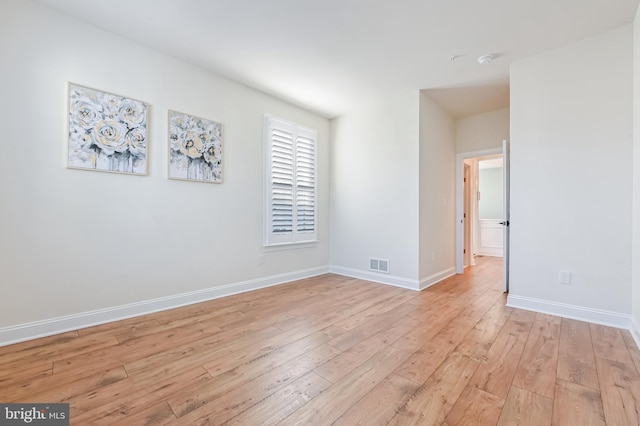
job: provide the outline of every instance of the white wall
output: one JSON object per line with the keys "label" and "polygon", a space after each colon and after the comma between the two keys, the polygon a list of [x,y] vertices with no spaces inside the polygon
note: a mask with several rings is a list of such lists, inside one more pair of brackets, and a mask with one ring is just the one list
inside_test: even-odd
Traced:
{"label": "white wall", "polygon": [[422,287],[430,285],[454,273],[455,265],[455,191],[456,131],[455,120],[422,91],[420,97],[420,211],[419,218],[420,234],[419,253],[420,263],[419,274]]}
{"label": "white wall", "polygon": [[[613,313],[608,317],[614,321],[617,313],[623,316],[631,313],[632,83],[632,26],[627,25],[591,38],[514,63],[511,68],[511,280],[509,303],[519,305],[531,302],[552,310],[556,308],[579,314],[599,314],[592,309]],[[560,285],[558,275],[561,270],[570,271],[573,279],[571,285]]]}
{"label": "white wall", "polygon": [[418,168],[419,96],[417,91],[397,95],[377,104],[369,105],[332,121],[331,182],[331,263],[337,272],[359,276],[368,272],[370,256],[390,260],[390,275],[379,277],[383,281],[413,287],[417,286],[418,270]]}
{"label": "white wall", "polygon": [[[329,269],[329,120],[318,116],[129,41],[29,2],[3,0],[0,6],[0,114],[3,160],[0,169],[0,327],[47,319],[247,281],[277,276],[285,280],[298,271]],[[291,120],[319,131],[319,244],[311,248],[266,253],[263,266],[257,263],[262,249],[262,125],[265,112]],[[65,169],[66,85],[69,81],[142,100],[150,103],[150,175],[143,177]],[[224,122],[224,184],[218,185],[167,180],[167,113],[168,108]],[[379,138],[373,178],[382,193],[407,189],[405,180],[393,181],[397,171],[386,169],[384,160],[389,155],[406,155],[402,149],[394,149],[393,140]],[[384,229],[387,215],[408,208],[402,203],[375,216],[374,223]],[[378,204],[392,204],[380,196]],[[372,125],[371,134],[377,134],[378,127]],[[394,233],[392,225],[383,232]]]}
{"label": "white wall", "polygon": [[636,341],[640,344],[640,7],[633,22],[633,118],[633,212],[632,216],[633,220],[632,247],[632,308]]}
{"label": "white wall", "polygon": [[456,153],[463,153],[472,152],[495,148],[501,148],[503,139],[509,140],[510,132],[510,107],[462,118],[456,121]]}

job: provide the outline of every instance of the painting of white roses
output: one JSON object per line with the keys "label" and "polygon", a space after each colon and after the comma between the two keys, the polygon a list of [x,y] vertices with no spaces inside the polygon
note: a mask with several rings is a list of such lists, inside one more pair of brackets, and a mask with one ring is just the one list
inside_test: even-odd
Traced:
{"label": "painting of white roses", "polygon": [[147,103],[69,83],[69,122],[68,167],[83,169],[143,175],[147,175]]}
{"label": "painting of white roses", "polygon": [[222,175],[223,127],[221,123],[170,110],[169,115],[169,178],[211,183],[222,183]]}

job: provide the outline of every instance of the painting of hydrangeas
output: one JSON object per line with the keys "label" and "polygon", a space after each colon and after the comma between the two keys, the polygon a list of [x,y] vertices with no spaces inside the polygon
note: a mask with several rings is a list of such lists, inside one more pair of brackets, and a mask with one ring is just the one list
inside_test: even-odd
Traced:
{"label": "painting of hydrangeas", "polygon": [[222,183],[222,149],[223,141],[222,124],[217,122],[170,110],[169,115],[169,130],[170,136],[169,145],[169,178],[212,183]]}
{"label": "painting of hydrangeas", "polygon": [[69,124],[68,167],[75,168],[146,175],[147,171],[147,105],[143,102],[69,83]]}

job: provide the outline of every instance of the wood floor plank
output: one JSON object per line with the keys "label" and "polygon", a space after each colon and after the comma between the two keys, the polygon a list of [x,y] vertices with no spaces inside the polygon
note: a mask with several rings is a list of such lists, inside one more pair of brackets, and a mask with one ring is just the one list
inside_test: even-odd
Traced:
{"label": "wood floor plank", "polygon": [[621,329],[619,330],[624,341],[627,347],[627,348],[631,349],[638,350],[640,349],[636,343],[630,331],[628,330],[623,330]]}
{"label": "wood floor plank", "polygon": [[0,369],[0,387],[6,391],[11,393],[11,388],[16,387],[21,387],[33,381],[36,381],[53,374],[53,362],[45,363],[42,364],[38,362],[39,363],[26,363],[13,370],[4,370]]}
{"label": "wood floor plank", "polygon": [[314,373],[327,380],[332,383],[335,383],[372,357],[378,352],[389,345],[387,337],[379,333],[363,340],[315,369]]}
{"label": "wood floor plank", "polygon": [[584,322],[563,318],[561,324],[561,332],[559,346],[559,351],[557,373],[557,378],[562,380],[567,381],[596,390],[599,389],[599,385],[595,363],[595,359],[589,324]]}
{"label": "wood floor plank", "polygon": [[361,341],[391,326],[394,322],[399,320],[407,315],[412,310],[412,306],[401,306],[388,309],[381,307],[384,311],[379,315],[364,324],[352,329],[330,342],[329,344],[343,351],[347,350]]}
{"label": "wood floor plank", "polygon": [[481,390],[473,386],[468,385],[462,394],[457,400],[446,419],[444,425],[451,426],[478,425],[495,425],[500,417],[505,400]]}
{"label": "wood floor plank", "polygon": [[471,380],[471,384],[501,398],[506,398],[527,340],[535,316],[534,312],[515,310],[505,324],[491,347],[482,361],[480,366]]}
{"label": "wood floor plank", "polygon": [[221,424],[253,406],[285,386],[310,372],[315,368],[338,354],[339,350],[327,345],[322,345],[309,353],[301,356],[282,366],[265,373],[237,387],[220,388],[219,386],[193,387],[187,391],[167,399],[177,417],[175,425],[194,424],[198,422],[208,422],[212,424]]}
{"label": "wood floor plank", "polygon": [[153,334],[153,339],[146,339],[142,338],[126,341],[111,348],[109,347],[84,353],[54,362],[54,374],[72,370],[77,372],[100,368],[106,368],[123,364],[147,357],[156,353],[173,348],[186,342],[196,341],[221,332],[216,326],[207,327],[201,324],[194,325]]}
{"label": "wood floor plank", "polygon": [[590,324],[590,328],[592,336],[595,357],[605,358],[624,363],[630,364],[632,360],[625,342],[619,330],[615,328],[594,324]]}
{"label": "wood floor plank", "polygon": [[[154,426],[163,424],[175,420],[175,415],[166,401],[162,401],[145,409],[132,414],[128,414],[121,416],[123,417],[122,422],[126,423],[127,426]],[[113,420],[109,419],[105,419],[104,424],[113,425]],[[99,425],[101,423],[96,422],[95,425]]]}
{"label": "wood floor plank", "polygon": [[494,304],[498,298],[502,298],[503,294],[498,288],[489,288],[480,292],[482,293],[467,303],[461,316],[472,318],[477,320],[483,317]]}
{"label": "wood floor plank", "polygon": [[558,354],[561,318],[549,315],[537,313],[513,380],[512,385],[535,393],[553,399],[555,388]]}
{"label": "wood floor plank", "polygon": [[[308,312],[307,310],[300,311],[296,317],[273,322],[273,326],[277,327],[283,330],[289,330],[297,328],[302,328],[307,329],[317,323],[325,324],[328,319],[332,325],[337,325],[342,321],[349,317],[359,318],[362,312],[371,306],[393,297],[393,295],[385,292],[382,288],[375,286],[364,288],[355,285],[353,289],[348,289],[343,298],[328,297],[325,304],[315,306],[315,311]],[[328,311],[332,314],[327,315]]]}
{"label": "wood floor plank", "polygon": [[574,383],[558,379],[556,385],[553,415],[553,425],[579,426],[602,426],[606,425],[600,392]]}
{"label": "wood floor plank", "polygon": [[336,420],[387,376],[410,355],[409,354],[388,346],[363,363],[360,367],[341,379],[327,390],[300,408],[283,420],[282,425],[321,424],[330,424]]}
{"label": "wood floor plank", "polygon": [[118,345],[118,340],[114,337],[104,337],[82,336],[68,340],[43,346],[38,346],[24,349],[13,354],[5,354],[0,360],[0,368],[3,371],[13,371],[17,370],[16,365],[21,365],[25,358],[35,359],[39,363],[57,362],[71,357],[94,351],[97,349],[106,348]]}
{"label": "wood floor plank", "polygon": [[230,348],[240,351],[245,347],[258,340],[266,339],[282,332],[278,329],[271,327],[263,328],[261,324],[250,323],[231,330],[227,330],[200,339],[177,342],[171,347],[165,350],[159,351],[146,356],[121,358],[129,375],[142,375],[148,372],[152,372],[167,365],[179,365],[191,367],[201,365],[224,351],[228,351]]}
{"label": "wood floor plank", "polygon": [[279,423],[306,403],[331,386],[331,383],[312,372],[310,372],[262,400],[225,423],[231,425],[260,425],[264,426],[275,425]]}
{"label": "wood floor plank", "polygon": [[636,343],[630,331],[626,330],[619,330],[627,347],[638,372],[640,373],[640,349]]}
{"label": "wood floor plank", "polygon": [[[282,348],[291,342],[295,342],[308,336],[307,333],[296,330],[284,331],[276,334],[265,339],[261,339],[243,346],[241,350],[235,346],[231,346],[222,350],[208,351],[209,359],[202,364],[207,371],[213,376],[223,373],[251,361],[264,356],[275,350]],[[327,335],[323,333],[314,333],[313,335],[317,345],[326,342]]]}
{"label": "wood floor plank", "polygon": [[443,423],[456,401],[462,393],[479,365],[480,362],[458,352],[454,352],[443,362],[435,373],[411,395],[405,405],[400,408],[388,424],[393,425],[435,425]]}
{"label": "wood floor plank", "polygon": [[504,298],[500,297],[475,326],[464,338],[464,339],[458,346],[456,350],[473,358],[479,360],[483,359],[491,347],[500,331],[514,310],[505,306],[506,303]]}
{"label": "wood floor plank", "polygon": [[455,314],[440,316],[435,314],[427,315],[420,320],[422,320],[416,327],[394,342],[393,345],[397,349],[412,353],[418,350],[427,342],[433,338],[452,320],[458,315],[459,311],[456,311]]}
{"label": "wood floor plank", "polygon": [[634,426],[640,424],[640,376],[634,366],[629,364],[605,358],[596,357],[596,363],[599,379],[601,386],[601,393],[606,423],[609,425],[617,425]]}
{"label": "wood floor plank", "polygon": [[202,385],[213,380],[209,374],[200,367],[176,374],[169,373],[139,382],[135,382],[129,379],[108,385],[98,390],[89,393],[89,398],[74,397],[67,400],[70,404],[71,416],[76,424],[93,424],[99,422],[105,424],[127,423],[126,419],[130,416],[145,412],[159,401],[165,400],[171,396],[181,391]]}
{"label": "wood floor plank", "polygon": [[[218,388],[233,388],[245,383],[265,373],[282,366],[289,362],[306,354],[322,346],[334,336],[332,331],[315,333],[311,335],[269,352],[260,354],[254,354],[255,356],[244,363],[227,371],[221,373],[220,370],[209,371],[216,379],[215,383]],[[338,349],[332,352],[339,354]],[[203,367],[207,368],[206,363]]]}
{"label": "wood floor plank", "polygon": [[628,425],[637,424],[640,395],[640,352],[629,332],[506,307],[506,297],[501,288],[502,264],[500,258],[476,257],[476,265],[419,293],[331,273],[293,282],[0,348],[0,401],[45,401],[70,403],[71,424],[175,425],[234,424],[312,424],[361,425],[406,424],[443,425],[487,424]]}
{"label": "wood floor plank", "polygon": [[417,383],[424,383],[437,369],[464,337],[474,326],[475,319],[467,317],[463,317],[454,324],[448,324],[437,334],[411,355],[396,371],[396,373]]}
{"label": "wood floor plank", "polygon": [[358,316],[354,318],[350,317],[336,323],[336,325],[345,329],[346,330],[352,330],[390,311],[392,311],[398,306],[405,304],[406,301],[410,300],[413,296],[410,291],[406,290],[399,294],[391,297],[383,293],[369,300],[370,306],[366,309],[359,311]]}
{"label": "wood floor plank", "polygon": [[[332,355],[339,353],[336,349],[330,347],[322,348],[322,342],[330,340],[333,336],[332,331],[325,333],[317,333],[292,343],[278,350],[271,352],[217,376],[211,381],[200,384],[182,392],[182,396],[171,400],[173,404],[194,404],[193,407],[204,405],[221,397],[231,391],[257,379],[266,374],[277,379],[285,380],[292,362],[305,357],[311,359],[318,354],[328,353]],[[174,363],[159,372],[181,370]],[[132,375],[132,381],[137,382],[139,379],[139,375]],[[145,381],[155,379],[144,373]],[[309,357],[306,353],[314,351]],[[261,382],[269,380],[262,377]]]}
{"label": "wood floor plank", "polygon": [[5,354],[13,357],[18,353],[22,352],[29,349],[40,348],[72,341],[76,339],[79,335],[77,330],[67,332],[45,337],[21,342],[5,346],[0,347],[0,364]]}
{"label": "wood floor plank", "polygon": [[0,389],[0,401],[9,402],[29,402],[29,398],[33,401],[64,402],[93,391],[110,384],[126,379],[127,375],[123,367],[119,366],[108,370],[92,372],[89,376],[81,377],[74,375],[65,375],[61,377],[57,376],[51,375],[25,383],[20,387],[11,387]]}
{"label": "wood floor plank", "polygon": [[341,425],[345,426],[360,425],[385,425],[394,417],[396,413],[419,388],[418,384],[399,375],[391,373],[380,383],[349,409],[332,424],[336,426]]}
{"label": "wood floor plank", "polygon": [[310,313],[322,309],[323,304],[331,303],[331,298],[321,294],[314,294],[303,300],[301,296],[293,294],[287,295],[283,299],[289,301],[285,303],[290,304],[290,309],[282,310],[280,303],[273,303],[259,308],[243,309],[240,310],[244,315],[224,324],[222,328],[227,329],[234,327],[239,324],[250,322],[258,322],[266,326],[276,327],[276,325],[284,322],[291,321],[304,314],[305,310]]}
{"label": "wood floor plank", "polygon": [[152,328],[159,326],[160,324],[157,319],[146,316],[142,316],[120,321],[107,323],[78,330],[78,335],[81,336],[106,337],[116,336],[119,334]]}
{"label": "wood floor plank", "polygon": [[[629,349],[631,356],[637,371],[640,373],[640,350],[634,349]],[[0,386],[2,383],[0,379],[0,381]]]}
{"label": "wood floor plank", "polygon": [[156,326],[152,326],[145,323],[145,327],[134,327],[124,330],[120,330],[115,335],[119,342],[123,343],[134,339],[138,339],[144,336],[156,334],[162,332],[194,325],[194,324],[210,322],[215,325],[220,332],[223,325],[231,321],[242,320],[245,315],[234,307],[201,315],[199,316],[189,317],[163,323]]}
{"label": "wood floor plank", "polygon": [[[311,332],[323,329],[329,326],[338,327],[338,324],[348,318],[358,318],[364,310],[371,306],[371,302],[366,297],[370,292],[365,291],[350,299],[333,299],[334,303],[327,308],[320,312],[317,312],[313,315],[307,315],[297,320],[285,325],[281,323],[273,324],[277,327],[283,330],[291,330],[296,329],[299,331]],[[379,294],[378,290],[373,294]],[[390,298],[392,295],[386,295]]]}
{"label": "wood floor plank", "polygon": [[497,424],[499,426],[543,426],[552,424],[553,406],[553,400],[513,386],[511,389],[504,404],[502,413]]}
{"label": "wood floor plank", "polygon": [[413,330],[407,333],[399,339],[394,342],[394,347],[407,352],[413,352],[420,349],[426,341],[428,341],[442,331],[447,325],[453,321],[467,321],[460,328],[466,328],[469,323],[473,326],[495,301],[496,293],[489,292],[487,297],[487,291],[480,291],[475,295],[466,294],[465,297],[457,298],[449,302],[446,310],[432,309],[422,319],[421,323]]}

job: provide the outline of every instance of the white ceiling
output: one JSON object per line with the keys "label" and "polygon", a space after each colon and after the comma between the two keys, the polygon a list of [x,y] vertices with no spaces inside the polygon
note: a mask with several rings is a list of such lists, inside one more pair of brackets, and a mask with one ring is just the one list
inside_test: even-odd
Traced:
{"label": "white ceiling", "polygon": [[[331,118],[346,113],[358,105],[401,91],[428,89],[430,95],[456,118],[508,106],[509,64],[522,58],[594,35],[633,21],[639,0],[97,0],[35,0],[39,3],[244,84],[284,99]],[[476,60],[481,54],[494,54],[495,60],[487,65],[479,65]]]}

